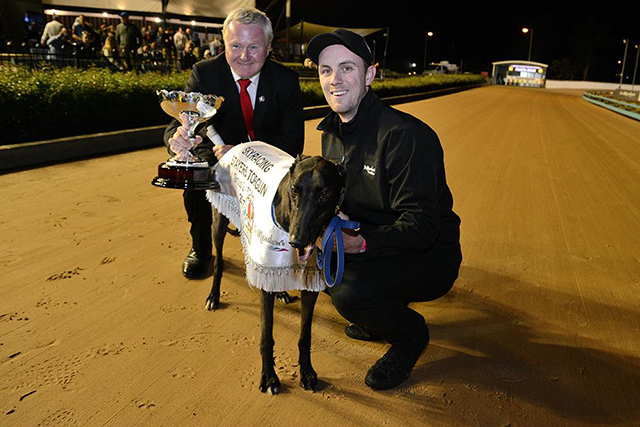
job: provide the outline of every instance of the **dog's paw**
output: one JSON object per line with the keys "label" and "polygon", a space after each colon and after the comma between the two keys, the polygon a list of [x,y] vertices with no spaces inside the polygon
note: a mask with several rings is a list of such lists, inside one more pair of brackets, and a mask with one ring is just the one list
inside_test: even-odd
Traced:
{"label": "dog's paw", "polygon": [[205,304],[205,308],[210,311],[214,311],[219,308],[220,303],[219,302],[219,298],[217,298],[209,296]]}
{"label": "dog's paw", "polygon": [[299,297],[290,295],[286,292],[276,292],[276,299],[282,303],[287,304],[293,303],[299,299]]}
{"label": "dog's paw", "polygon": [[280,388],[280,384],[279,379],[275,373],[271,373],[267,374],[263,373],[261,376],[261,379],[259,388],[262,393],[267,393],[271,395],[275,395],[279,393]]}
{"label": "dog's paw", "polygon": [[310,366],[305,368],[301,366],[300,371],[300,385],[303,389],[308,390],[312,390],[310,391],[316,392],[318,387],[318,381],[317,374],[314,369]]}

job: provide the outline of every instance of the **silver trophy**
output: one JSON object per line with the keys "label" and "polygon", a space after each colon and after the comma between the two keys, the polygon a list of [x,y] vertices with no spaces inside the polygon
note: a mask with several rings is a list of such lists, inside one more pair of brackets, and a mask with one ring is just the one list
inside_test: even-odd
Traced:
{"label": "silver trophy", "polygon": [[195,130],[198,125],[214,116],[221,105],[224,99],[214,95],[205,95],[195,92],[170,91],[160,90],[158,94],[161,108],[169,115],[179,120],[187,130],[188,136],[193,148],[184,154],[177,154],[167,161],[158,166],[158,176],[151,181],[153,185],[165,188],[190,189],[214,189],[220,187],[215,178],[215,172],[209,164],[194,152]]}

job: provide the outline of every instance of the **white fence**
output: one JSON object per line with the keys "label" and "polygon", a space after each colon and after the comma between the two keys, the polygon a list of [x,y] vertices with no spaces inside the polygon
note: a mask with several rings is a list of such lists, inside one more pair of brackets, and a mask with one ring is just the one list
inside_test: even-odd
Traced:
{"label": "white fence", "polygon": [[[573,81],[551,80],[546,80],[546,89],[571,89],[594,90],[614,90],[619,88],[619,84],[617,83],[594,82],[584,81]],[[627,90],[633,90],[631,84],[623,84],[621,88]],[[640,89],[640,80],[635,86],[636,90]]]}

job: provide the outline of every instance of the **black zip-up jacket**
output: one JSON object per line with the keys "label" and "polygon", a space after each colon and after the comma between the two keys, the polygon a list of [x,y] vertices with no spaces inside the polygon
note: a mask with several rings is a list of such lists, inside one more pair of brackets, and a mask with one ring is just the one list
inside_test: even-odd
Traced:
{"label": "black zip-up jacket", "polygon": [[318,129],[322,131],[322,153],[324,157],[339,162],[346,168],[347,173],[345,197],[340,210],[361,223],[360,232],[366,240],[366,258],[371,258],[433,251],[457,271],[462,259],[459,241],[460,218],[452,211],[453,199],[446,182],[442,148],[437,135],[429,126],[412,116],[389,107],[384,106],[378,96],[369,91],[361,101],[356,116],[349,122],[343,123],[337,114],[332,112],[319,124]]}

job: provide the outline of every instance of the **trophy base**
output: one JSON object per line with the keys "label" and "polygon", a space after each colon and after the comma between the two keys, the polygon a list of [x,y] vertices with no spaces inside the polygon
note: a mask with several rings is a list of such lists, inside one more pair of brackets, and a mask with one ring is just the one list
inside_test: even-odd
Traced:
{"label": "trophy base", "polygon": [[165,162],[166,165],[184,168],[209,168],[209,163],[199,157],[194,157],[193,160],[186,161],[184,160],[177,160],[173,158],[170,159]]}
{"label": "trophy base", "polygon": [[211,190],[215,190],[221,186],[215,179],[215,169],[207,163],[189,163],[177,164],[173,162],[165,162],[158,165],[158,176],[153,179],[151,184],[158,187],[176,189]]}

